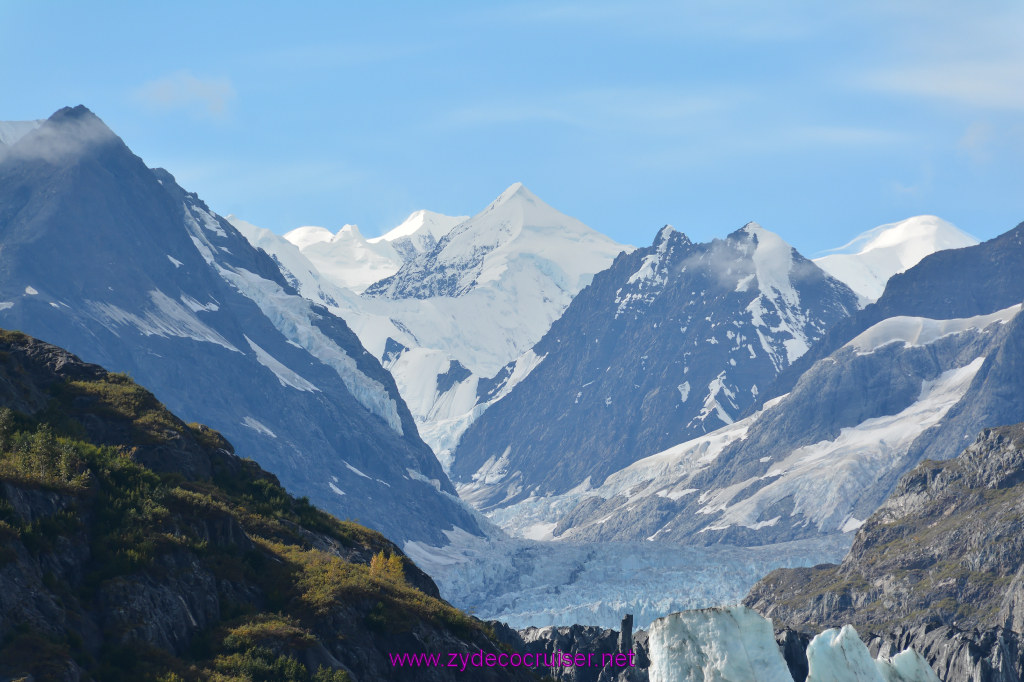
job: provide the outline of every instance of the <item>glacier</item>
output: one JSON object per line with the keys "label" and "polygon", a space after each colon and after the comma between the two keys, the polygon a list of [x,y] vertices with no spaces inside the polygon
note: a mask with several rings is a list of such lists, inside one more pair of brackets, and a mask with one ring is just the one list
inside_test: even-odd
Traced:
{"label": "glacier", "polygon": [[502,537],[500,531],[491,528],[489,540],[457,530],[445,532],[450,544],[439,548],[417,540],[405,543],[402,550],[435,580],[444,599],[482,619],[497,619],[517,628],[584,624],[617,629],[624,614],[632,613],[637,628],[643,628],[670,612],[738,602],[760,578],[774,569],[840,561],[848,549],[850,537],[831,537],[826,543],[799,541],[766,547],[698,547],[656,542],[565,543]]}

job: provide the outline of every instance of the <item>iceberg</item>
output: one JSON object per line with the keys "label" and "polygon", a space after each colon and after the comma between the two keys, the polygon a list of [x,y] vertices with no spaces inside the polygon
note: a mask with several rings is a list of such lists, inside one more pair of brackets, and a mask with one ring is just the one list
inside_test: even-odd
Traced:
{"label": "iceberg", "polygon": [[[649,682],[794,682],[774,635],[772,621],[743,606],[730,606],[686,611],[672,614],[654,621],[649,631],[650,660]],[[847,625],[839,629],[829,629],[816,636],[807,647],[808,674],[807,682],[939,682],[939,678],[920,654],[910,648],[890,658],[880,657],[875,660],[852,626]]]}

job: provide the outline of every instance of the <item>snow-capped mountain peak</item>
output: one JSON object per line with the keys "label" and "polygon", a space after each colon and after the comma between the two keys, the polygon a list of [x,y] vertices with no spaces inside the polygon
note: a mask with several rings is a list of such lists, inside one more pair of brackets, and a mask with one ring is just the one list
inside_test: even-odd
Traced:
{"label": "snow-capped mountain peak", "polygon": [[657,234],[654,241],[654,245],[660,249],[668,242],[670,238],[676,231],[672,225],[666,224]]}
{"label": "snow-capped mountain peak", "polygon": [[437,243],[457,225],[468,219],[468,216],[450,216],[425,210],[418,210],[410,215],[403,223],[381,236],[367,240],[371,244],[390,244],[403,262],[410,261],[419,255],[433,250]]}
{"label": "snow-capped mountain peak", "polygon": [[313,244],[332,241],[334,237],[333,233],[325,227],[315,226],[303,226],[290,231],[283,237],[301,250]]}
{"label": "snow-capped mountain peak", "polygon": [[786,303],[794,306],[799,303],[799,298],[793,288],[791,279],[794,263],[794,250],[783,238],[751,221],[741,230],[753,239],[755,248],[752,258],[758,285],[762,293],[771,297],[780,296]]}
{"label": "snow-capped mountain peak", "polygon": [[457,225],[440,240],[432,251],[419,255],[394,275],[367,288],[367,295],[395,298],[459,297],[485,283],[506,281],[503,287],[522,270],[528,270],[554,283],[561,292],[574,291],[586,285],[593,273],[603,268],[623,247],[578,221],[558,211],[540,199],[519,182],[504,190],[484,211]]}
{"label": "snow-capped mountain peak", "polygon": [[[419,210],[386,234],[339,251],[335,236],[322,228],[302,228],[283,245],[264,232],[251,229],[242,230],[290,271],[303,294],[327,305],[348,320],[369,350],[389,368],[418,422],[421,434],[443,460],[468,424],[544,360],[530,350],[594,274],[608,267],[621,251],[632,251],[546,204],[520,183],[513,184],[471,219]],[[364,253],[390,253],[390,271],[369,259],[355,260],[360,250]],[[337,294],[328,284],[365,294],[354,298]],[[299,255],[291,248],[301,237],[308,242]],[[384,278],[363,290],[373,277]]]}
{"label": "snow-capped mountain peak", "polygon": [[538,201],[537,197],[531,191],[527,189],[523,183],[517,181],[512,184],[497,197],[492,203],[489,209],[511,200],[517,196],[527,201]]}
{"label": "snow-capped mountain peak", "polygon": [[358,243],[367,241],[356,224],[344,224],[332,238],[331,242],[352,243]]}
{"label": "snow-capped mountain peak", "polygon": [[[150,169],[101,120],[84,107],[63,108],[0,154],[0,272],[0,325],[58,343],[86,359],[128,373],[153,389],[159,399],[185,418],[202,420],[220,430],[244,454],[254,457],[277,474],[284,485],[342,518],[359,518],[399,540],[429,538],[440,541],[447,525],[479,533],[479,525],[451,496],[454,490],[428,446],[419,439],[413,419],[389,374],[366,350],[343,319],[297,294],[297,288],[316,279],[298,258],[271,258],[162,169]],[[260,238],[259,229],[243,223],[242,228]],[[278,266],[289,263],[288,275]]]}
{"label": "snow-capped mountain peak", "polygon": [[412,213],[399,225],[381,236],[367,240],[372,243],[383,241],[394,242],[403,238],[410,238],[430,236],[436,241],[445,235],[456,225],[467,219],[469,216],[450,216],[422,209]]}
{"label": "snow-capped mountain peak", "polygon": [[978,240],[946,221],[932,215],[922,215],[876,227],[863,233],[842,247],[835,249],[828,255],[815,259],[816,264],[830,274],[850,286],[861,298],[863,303],[874,301],[881,295],[889,278],[910,268],[932,253],[942,250],[960,248],[977,244]]}

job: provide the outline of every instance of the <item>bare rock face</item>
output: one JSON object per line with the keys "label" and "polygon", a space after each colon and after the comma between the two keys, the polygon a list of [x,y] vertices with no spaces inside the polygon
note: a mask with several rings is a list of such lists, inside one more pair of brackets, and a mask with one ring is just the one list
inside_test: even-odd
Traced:
{"label": "bare rock face", "polygon": [[[501,641],[523,655],[543,656],[542,661],[551,664],[534,668],[542,677],[563,682],[647,682],[650,663],[647,632],[642,630],[632,633],[632,615],[628,614],[623,619],[623,629],[619,632],[594,626],[532,627],[516,631],[496,621],[490,623]],[[611,661],[609,665],[601,665],[603,660]],[[566,664],[570,658],[574,663]],[[579,660],[584,665],[576,665]]]}
{"label": "bare rock face", "polygon": [[1021,642],[1024,632],[1024,424],[987,429],[957,458],[941,462],[926,460],[902,478],[889,498],[858,532],[852,548],[841,564],[777,570],[755,585],[743,603],[777,622],[794,628],[816,630],[852,622],[864,631],[866,641],[886,654],[911,647],[923,654],[942,679],[975,681],[1019,680],[1024,671]]}

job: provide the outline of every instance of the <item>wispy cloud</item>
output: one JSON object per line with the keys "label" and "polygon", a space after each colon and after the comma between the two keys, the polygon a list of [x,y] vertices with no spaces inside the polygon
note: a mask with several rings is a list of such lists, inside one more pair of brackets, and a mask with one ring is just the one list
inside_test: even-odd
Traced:
{"label": "wispy cloud", "polygon": [[857,85],[872,90],[944,101],[969,109],[1016,111],[1024,110],[1024,46],[1019,37],[1024,33],[1024,3],[995,2],[997,10],[981,12],[976,5],[943,2],[934,4],[908,3],[891,23],[903,29],[895,32],[875,65],[864,68],[854,79]]}
{"label": "wispy cloud", "polygon": [[99,145],[114,143],[119,139],[102,121],[91,113],[81,112],[76,109],[60,116],[56,115],[30,134],[22,143],[9,147],[0,145],[0,157],[11,155],[17,158],[42,159],[51,163],[62,164],[67,163],[68,159],[87,153]]}
{"label": "wispy cloud", "polygon": [[866,75],[863,82],[871,87],[896,93],[945,99],[969,108],[1014,110],[1019,111],[1024,110],[1024,72],[1021,57],[1015,56],[1004,61],[972,61],[937,63],[902,66]]}
{"label": "wispy cloud", "polygon": [[228,106],[235,96],[235,89],[227,78],[198,78],[187,71],[179,71],[170,75],[145,83],[134,92],[135,98],[153,109],[168,110],[189,110],[195,113],[215,118],[222,118],[227,114]]}

